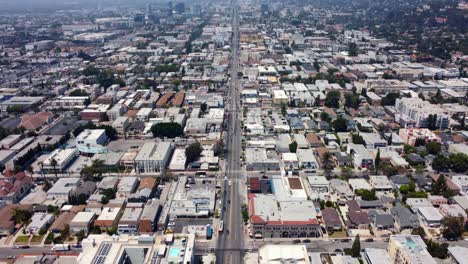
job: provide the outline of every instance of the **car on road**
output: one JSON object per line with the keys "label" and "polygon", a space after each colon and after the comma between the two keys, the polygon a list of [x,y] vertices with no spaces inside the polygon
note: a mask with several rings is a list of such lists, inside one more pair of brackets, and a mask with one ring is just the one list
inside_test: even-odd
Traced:
{"label": "car on road", "polygon": [[230,186],[232,185],[232,181],[230,180],[228,183],[229,187]]}
{"label": "car on road", "polygon": [[12,249],[19,249],[21,247],[19,246],[15,246],[17,245],[13,246],[12,245]]}
{"label": "car on road", "polygon": [[24,245],[19,248],[23,249],[27,249],[31,247],[28,245]]}
{"label": "car on road", "polygon": [[8,259],[16,259],[16,256],[11,255],[6,258]]}
{"label": "car on road", "polygon": [[296,239],[292,241],[294,244],[297,244],[301,242],[301,240],[300,239]]}
{"label": "car on road", "polygon": [[364,240],[366,241],[364,242],[374,242],[373,238],[368,238]]}
{"label": "car on road", "polygon": [[309,239],[305,239],[301,241],[304,243],[309,243],[312,241]]}

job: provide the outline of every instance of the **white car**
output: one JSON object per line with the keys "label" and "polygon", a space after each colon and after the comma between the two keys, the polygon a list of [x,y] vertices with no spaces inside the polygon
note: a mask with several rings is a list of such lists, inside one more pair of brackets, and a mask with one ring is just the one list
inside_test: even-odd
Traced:
{"label": "white car", "polygon": [[232,181],[230,181],[228,183],[230,187],[232,185]]}

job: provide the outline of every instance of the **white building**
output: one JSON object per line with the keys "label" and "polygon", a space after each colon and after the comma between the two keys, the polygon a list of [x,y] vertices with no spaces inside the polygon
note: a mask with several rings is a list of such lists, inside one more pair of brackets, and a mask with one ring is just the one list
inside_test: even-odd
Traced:
{"label": "white building", "polygon": [[76,137],[77,148],[81,153],[90,154],[104,153],[107,152],[107,147],[104,146],[109,140],[104,129],[86,129],[78,135],[77,139]]}
{"label": "white building", "polygon": [[428,121],[429,115],[437,116],[435,124],[435,127],[439,129],[445,129],[449,127],[449,123],[450,117],[445,112],[439,105],[432,104],[419,98],[405,98],[398,99],[396,100],[395,107],[398,112],[395,116],[395,120],[404,127],[414,127],[421,128],[428,127]]}
{"label": "white building", "polygon": [[27,233],[32,234],[37,234],[42,228],[46,228],[46,227],[54,222],[55,218],[53,214],[41,213],[36,213],[32,216],[30,224],[26,227],[26,229]]}
{"label": "white building", "polygon": [[[57,149],[52,152],[42,163],[42,169],[47,170],[57,170],[62,171],[75,159],[78,154],[78,153],[77,149],[73,148],[69,148],[67,149]],[[54,164],[54,159],[56,163],[53,167]]]}
{"label": "white building", "polygon": [[56,182],[47,192],[47,198],[56,200],[59,199],[63,199],[68,200],[68,197],[71,191],[75,190],[79,183],[80,179],[78,178],[59,178]]}
{"label": "white building", "polygon": [[186,160],[187,160],[184,148],[176,148],[174,151],[174,155],[173,153],[172,158],[169,164],[169,170],[178,171],[180,171],[185,170]]}
{"label": "white building", "polygon": [[169,142],[146,142],[142,147],[135,159],[135,169],[137,173],[144,173],[159,172],[163,169],[165,169],[168,163],[171,156],[173,145]]}

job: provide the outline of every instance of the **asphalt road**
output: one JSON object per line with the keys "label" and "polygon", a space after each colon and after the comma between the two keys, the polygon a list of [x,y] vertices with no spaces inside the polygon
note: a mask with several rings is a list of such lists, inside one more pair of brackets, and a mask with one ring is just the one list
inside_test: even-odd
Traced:
{"label": "asphalt road", "polygon": [[222,213],[222,218],[224,222],[224,234],[220,235],[218,239],[216,254],[217,258],[217,263],[232,264],[242,263],[244,248],[244,235],[242,215],[241,213],[242,199],[240,191],[240,184],[244,184],[243,176],[240,172],[241,142],[241,133],[239,109],[240,109],[240,90],[238,77],[239,65],[239,32],[237,8],[237,0],[232,0],[231,4],[232,8],[232,28],[233,32],[232,43],[230,73],[231,77],[230,88],[228,95],[229,100],[227,110],[230,114],[229,116],[228,129],[226,135],[227,143],[226,176],[227,180],[224,183],[224,187],[225,193],[223,201],[223,207],[227,208]]}

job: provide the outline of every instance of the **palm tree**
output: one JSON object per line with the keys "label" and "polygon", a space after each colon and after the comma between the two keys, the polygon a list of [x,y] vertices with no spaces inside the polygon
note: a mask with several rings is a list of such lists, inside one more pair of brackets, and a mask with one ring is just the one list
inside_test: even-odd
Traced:
{"label": "palm tree", "polygon": [[52,166],[54,171],[55,177],[57,180],[58,178],[57,172],[56,168],[58,164],[58,163],[53,157],[50,162],[50,166]]}

